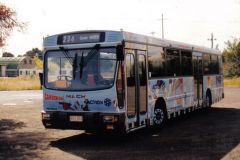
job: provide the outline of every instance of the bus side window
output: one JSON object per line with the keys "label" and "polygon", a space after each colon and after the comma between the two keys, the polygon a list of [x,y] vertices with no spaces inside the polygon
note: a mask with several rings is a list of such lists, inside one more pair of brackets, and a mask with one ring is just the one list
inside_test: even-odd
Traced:
{"label": "bus side window", "polygon": [[149,46],[148,49],[148,69],[150,74],[151,72],[151,76],[149,76],[150,78],[153,77],[160,77],[165,76],[165,63],[164,52],[162,47]]}
{"label": "bus side window", "polygon": [[218,58],[218,70],[219,74],[222,74],[222,62],[223,64],[222,60],[222,56],[219,55]]}
{"label": "bus side window", "polygon": [[180,55],[179,50],[175,49],[167,49],[166,51],[166,55],[167,71],[167,76],[179,76],[180,74]]}
{"label": "bus side window", "polygon": [[203,64],[204,72],[203,70],[204,74],[210,74],[210,65],[211,67],[210,62],[210,55],[208,54],[204,54],[203,59]]}
{"label": "bus side window", "polygon": [[192,69],[192,53],[188,51],[181,51],[181,67],[182,75],[185,76],[189,76],[193,74]]}
{"label": "bus side window", "polygon": [[211,55],[211,68],[210,66],[211,69],[210,70],[211,74],[218,74],[219,73],[218,64],[218,59],[217,55]]}

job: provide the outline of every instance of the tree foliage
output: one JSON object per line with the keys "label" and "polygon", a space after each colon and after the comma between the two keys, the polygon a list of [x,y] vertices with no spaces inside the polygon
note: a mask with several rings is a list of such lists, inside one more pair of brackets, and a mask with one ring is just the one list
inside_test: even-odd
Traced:
{"label": "tree foliage", "polygon": [[25,26],[25,24],[21,22],[18,21],[16,14],[17,13],[10,8],[0,2],[0,47],[3,47],[5,45],[6,41],[6,40],[10,35],[10,34],[13,30],[15,27],[18,31],[22,31]]}
{"label": "tree foliage", "polygon": [[25,55],[23,56],[28,56],[32,58],[35,56],[40,57],[41,57],[43,53],[40,49],[36,48],[32,48],[32,50],[27,51]]}
{"label": "tree foliage", "polygon": [[236,76],[240,76],[240,39],[235,39],[232,41],[227,41],[226,43],[227,47],[224,49],[223,53],[224,71],[224,75],[230,77]]}
{"label": "tree foliage", "polygon": [[14,57],[14,54],[13,54],[9,52],[3,52],[2,57]]}
{"label": "tree foliage", "polygon": [[38,69],[43,69],[43,61],[36,57],[34,57],[33,60],[34,60],[36,64]]}

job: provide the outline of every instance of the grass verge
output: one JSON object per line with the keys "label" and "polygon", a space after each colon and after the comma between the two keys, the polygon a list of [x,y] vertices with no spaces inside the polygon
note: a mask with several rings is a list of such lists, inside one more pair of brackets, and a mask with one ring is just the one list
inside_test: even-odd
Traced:
{"label": "grass verge", "polygon": [[[39,90],[41,89],[40,85],[40,81],[38,77],[12,77],[14,78],[6,77],[0,77],[0,91],[23,90]],[[224,81],[224,86],[227,87],[240,87],[240,77],[236,77],[234,78],[225,78]]]}
{"label": "grass verge", "polygon": [[7,77],[1,77],[0,80],[0,91],[4,91],[23,90],[39,90],[41,89],[40,85],[40,81],[38,77]]}
{"label": "grass verge", "polygon": [[224,78],[224,86],[227,87],[240,87],[240,77],[236,77],[232,78]]}

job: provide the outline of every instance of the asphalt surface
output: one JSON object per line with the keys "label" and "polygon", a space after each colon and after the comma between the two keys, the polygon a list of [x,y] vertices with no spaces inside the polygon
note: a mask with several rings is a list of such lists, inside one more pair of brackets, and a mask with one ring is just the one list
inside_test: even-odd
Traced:
{"label": "asphalt surface", "polygon": [[48,130],[43,127],[41,123],[41,118],[40,114],[42,105],[42,95],[41,91],[20,91],[0,92],[0,159],[54,159],[58,160],[81,159],[122,159],[148,159],[146,160],[155,159],[197,159],[201,160],[230,159],[240,159],[240,88],[225,88],[225,99],[214,105],[210,111],[200,110],[186,116],[177,118],[169,121],[163,129],[156,131],[145,129],[132,133],[123,137],[88,134],[83,131],[63,130]]}
{"label": "asphalt surface", "polygon": [[42,92],[42,91],[37,90],[39,91],[0,91],[0,106],[16,106],[14,105],[20,106],[28,104],[32,104],[36,102],[39,104],[43,103],[41,102],[43,97]]}

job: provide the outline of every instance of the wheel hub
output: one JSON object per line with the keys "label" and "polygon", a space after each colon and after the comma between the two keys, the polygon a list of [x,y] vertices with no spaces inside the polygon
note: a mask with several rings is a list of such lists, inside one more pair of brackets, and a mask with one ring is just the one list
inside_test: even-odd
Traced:
{"label": "wheel hub", "polygon": [[162,109],[158,108],[154,110],[154,118],[153,119],[155,123],[156,124],[160,125],[163,121],[164,117],[164,114]]}
{"label": "wheel hub", "polygon": [[210,106],[209,102],[210,104],[209,100],[210,102],[208,95],[206,98],[206,106],[209,107]]}

